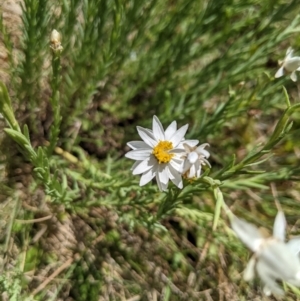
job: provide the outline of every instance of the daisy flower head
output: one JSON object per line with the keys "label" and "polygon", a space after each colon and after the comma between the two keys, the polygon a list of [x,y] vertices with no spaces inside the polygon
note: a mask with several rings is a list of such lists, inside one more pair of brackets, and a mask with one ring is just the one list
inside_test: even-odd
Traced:
{"label": "daisy flower head", "polygon": [[295,82],[297,81],[297,77],[296,72],[300,70],[300,57],[294,56],[293,55],[294,50],[290,47],[287,50],[286,55],[283,61],[278,62],[281,66],[278,70],[275,75],[275,78],[278,78],[282,76],[287,73],[291,74],[290,75],[290,78]]}
{"label": "daisy flower head", "polygon": [[183,143],[186,143],[192,147],[198,144],[198,140],[185,140],[184,137],[188,128],[188,124],[183,126],[177,130],[177,124],[174,120],[165,131],[157,116],[153,116],[152,130],[137,126],[138,133],[143,141],[131,141],[126,144],[132,149],[124,156],[130,159],[136,160],[132,168],[133,175],[141,175],[140,182],[140,187],[148,183],[155,177],[159,188],[162,191],[166,191],[170,180],[179,188],[183,188],[181,173],[183,161],[182,155],[185,151]]}
{"label": "daisy flower head", "polygon": [[181,157],[184,159],[182,171],[182,175],[186,178],[190,179],[195,178],[199,178],[201,174],[202,168],[202,166],[206,165],[210,167],[212,167],[211,166],[207,159],[208,159],[210,155],[208,151],[204,149],[206,148],[205,147],[210,145],[207,143],[202,144],[199,146],[191,146],[187,143],[183,143],[184,148],[185,150],[185,154]]}

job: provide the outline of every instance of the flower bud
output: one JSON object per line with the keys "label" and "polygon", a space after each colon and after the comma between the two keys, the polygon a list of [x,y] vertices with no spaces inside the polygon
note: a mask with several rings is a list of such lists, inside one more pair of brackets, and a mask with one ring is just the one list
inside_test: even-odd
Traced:
{"label": "flower bud", "polygon": [[61,35],[56,29],[52,30],[50,38],[50,48],[56,53],[61,53],[63,49],[62,45],[61,44]]}

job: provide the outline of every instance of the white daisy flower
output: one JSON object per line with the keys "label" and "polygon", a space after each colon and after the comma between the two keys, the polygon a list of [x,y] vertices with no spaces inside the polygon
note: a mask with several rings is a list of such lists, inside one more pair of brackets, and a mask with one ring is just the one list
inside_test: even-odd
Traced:
{"label": "white daisy flower", "polygon": [[153,120],[152,130],[138,126],[137,130],[143,141],[133,141],[126,144],[132,149],[125,156],[136,161],[132,168],[133,175],[141,174],[140,187],[150,182],[155,176],[159,189],[163,191],[167,190],[169,179],[179,188],[183,187],[181,172],[183,161],[181,157],[185,150],[182,143],[186,143],[192,147],[198,144],[198,140],[184,140],[184,137],[188,128],[188,124],[177,130],[177,125],[176,120],[172,122],[164,132],[164,130],[161,123],[158,118],[154,115]]}
{"label": "white daisy flower", "polygon": [[282,76],[286,73],[290,73],[290,78],[295,82],[297,81],[297,77],[296,72],[300,70],[300,57],[294,56],[293,55],[294,50],[290,47],[287,50],[284,60],[279,62],[281,66],[278,70],[275,75],[275,78],[278,78]]}
{"label": "white daisy flower", "polygon": [[277,280],[284,281],[295,286],[300,287],[300,261],[299,257],[300,245],[300,237],[295,237],[285,243],[285,232],[286,222],[284,214],[282,211],[278,211],[275,219],[273,231],[273,236],[267,238],[263,236],[257,227],[243,220],[241,220],[234,216],[231,219],[231,225],[236,234],[245,245],[254,252],[244,272],[244,278],[247,282],[254,278],[256,272],[263,282],[264,284],[263,292],[267,295],[275,294],[281,296],[285,294],[282,288],[278,285]]}
{"label": "white daisy flower", "polygon": [[211,166],[207,159],[208,159],[210,155],[208,151],[204,149],[206,148],[205,147],[210,145],[207,143],[202,144],[199,146],[193,146],[193,147],[189,145],[185,142],[183,145],[186,152],[185,153],[182,157],[184,160],[182,171],[182,175],[187,178],[191,179],[192,178],[199,178],[201,174],[202,166],[205,165]]}

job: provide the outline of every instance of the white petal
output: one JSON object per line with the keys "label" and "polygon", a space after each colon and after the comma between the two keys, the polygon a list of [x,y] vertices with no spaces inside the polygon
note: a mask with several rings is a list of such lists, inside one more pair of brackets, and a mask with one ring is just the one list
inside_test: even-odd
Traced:
{"label": "white petal", "polygon": [[209,143],[204,143],[199,146],[197,147],[200,148],[205,149],[205,147],[209,147],[210,146]]}
{"label": "white petal", "polygon": [[194,164],[198,159],[199,161],[199,157],[197,153],[196,152],[192,152],[188,154],[187,159],[191,164]]}
{"label": "white petal", "polygon": [[255,269],[256,259],[254,255],[253,255],[248,262],[243,274],[243,277],[245,281],[250,281],[254,278],[255,274]]}
{"label": "white petal", "polygon": [[209,158],[210,157],[210,153],[206,150],[202,149],[200,152],[197,148],[197,152],[202,155],[206,158]]}
{"label": "white petal", "polygon": [[142,161],[136,161],[131,168],[131,170],[135,169],[137,165],[138,166]]}
{"label": "white petal", "polygon": [[196,175],[196,168],[195,164],[192,164],[192,165],[189,171],[188,177],[190,178],[194,178]]}
{"label": "white petal", "polygon": [[167,189],[168,184],[161,183],[160,179],[159,178],[158,173],[156,173],[156,180],[160,191],[166,191]]}
{"label": "white petal", "polygon": [[154,178],[155,174],[155,172],[153,172],[153,169],[150,169],[141,176],[139,185],[142,186],[148,183]]}
{"label": "white petal", "polygon": [[183,166],[183,162],[185,161],[181,160],[172,159],[169,163],[169,166],[173,166],[171,167],[177,171],[177,172],[181,174],[182,172]]}
{"label": "white petal", "polygon": [[182,168],[182,174],[184,174],[190,169],[192,164],[188,161],[190,160],[185,160]]}
{"label": "white petal", "polygon": [[300,253],[300,236],[296,236],[298,237],[294,237],[287,242],[287,246],[293,253],[294,254],[299,255]]}
{"label": "white petal", "polygon": [[170,140],[171,137],[173,136],[177,129],[177,125],[176,121],[173,121],[167,128],[165,131],[165,138],[167,141]]}
{"label": "white petal", "polygon": [[[168,164],[165,168],[167,175],[169,180],[171,180],[175,178],[175,174],[174,176],[170,171],[170,168],[173,168],[169,165]],[[176,172],[177,174],[179,173],[177,172]]]}
{"label": "white petal", "polygon": [[271,291],[267,285],[264,285],[263,289],[263,293],[267,296],[271,296],[272,292]]}
{"label": "white petal", "polygon": [[275,75],[275,78],[278,78],[283,76],[284,74],[284,69],[282,65],[277,71]]}
{"label": "white petal", "polygon": [[175,148],[171,149],[173,150],[168,151],[168,153],[177,154],[184,154],[185,152],[185,150],[177,147]]}
{"label": "white petal", "polygon": [[286,52],[286,56],[285,59],[288,59],[292,57],[293,55],[294,49],[293,51],[292,47],[289,47]]}
{"label": "white petal", "polygon": [[182,144],[184,149],[187,154],[193,151],[195,149],[186,143],[183,142],[178,145]]}
{"label": "white petal", "polygon": [[143,128],[139,126],[137,126],[137,130],[140,136],[144,142],[148,145],[153,148],[153,147],[157,145],[158,142],[155,139],[151,130]]}
{"label": "white petal", "polygon": [[141,149],[141,148],[145,149],[149,148],[149,144],[148,146],[144,141],[133,141],[129,142],[126,144],[134,150],[137,149]]}
{"label": "white petal", "polygon": [[201,171],[202,167],[199,162],[198,160],[195,164],[196,173],[196,177],[199,178],[201,175]]}
{"label": "white petal", "polygon": [[192,147],[196,146],[199,142],[199,140],[185,140],[184,143],[185,143]]}
{"label": "white petal", "polygon": [[129,151],[129,152],[125,154],[125,157],[130,159],[142,161],[148,158],[149,158],[150,154],[151,154],[151,150],[149,149],[137,149],[139,150],[135,150]]}
{"label": "white petal", "polygon": [[182,159],[180,155],[179,154],[180,157],[177,156],[179,155],[175,155],[172,159],[169,164],[173,164],[174,162],[178,165],[181,165],[182,164],[184,160]]}
{"label": "white petal", "polygon": [[295,71],[291,73],[290,77],[292,81],[296,82],[297,80],[297,76]]}
{"label": "white petal", "polygon": [[174,149],[176,146],[177,148],[177,146],[181,141],[184,137],[188,128],[188,124],[184,125],[186,126],[183,126],[174,133],[174,134],[170,139],[170,140],[173,144]]}
{"label": "white petal", "polygon": [[299,259],[296,254],[291,251],[284,242],[278,241],[273,239],[265,246],[262,251],[259,255],[259,260],[263,262],[267,265],[268,269],[268,274],[274,278],[279,279],[286,281],[295,280],[296,275],[300,270],[300,263]]}
{"label": "white petal", "polygon": [[174,184],[179,188],[181,189],[183,188],[183,184],[181,176],[178,172],[177,170],[173,169],[173,167],[169,165],[168,168],[169,177]]}
{"label": "white petal", "polygon": [[157,116],[154,115],[153,118],[153,123],[152,127],[153,131],[153,134],[157,142],[160,140],[163,141],[165,140],[165,137],[164,130],[161,123],[157,117]]}
{"label": "white petal", "polygon": [[278,211],[278,212],[275,218],[273,229],[273,237],[277,238],[278,239],[283,242],[285,241],[285,235],[286,221],[285,216],[283,212],[284,211]]}
{"label": "white petal", "polygon": [[146,158],[148,159],[144,160],[138,165],[133,169],[133,175],[136,175],[141,174],[148,171],[150,169],[154,169],[152,168],[156,165],[153,165],[153,161],[150,160],[150,158]]}
{"label": "white petal", "polygon": [[211,168],[211,164],[205,159],[203,157],[201,161],[202,165],[206,165],[210,167],[208,168]]}
{"label": "white petal", "polygon": [[234,215],[231,219],[231,224],[232,228],[243,243],[254,252],[260,251],[259,250],[265,239],[263,237],[256,226],[241,219],[239,219],[235,216]]}
{"label": "white petal", "polygon": [[272,293],[281,296],[284,294],[284,291],[280,288],[276,282],[276,278],[272,277],[271,270],[270,272],[270,267],[266,262],[259,260],[257,261],[256,268],[257,272],[262,281],[265,283],[264,290],[263,290],[266,295],[270,295]]}
{"label": "white petal", "polygon": [[201,154],[205,157],[208,158],[210,157],[210,153],[206,150],[203,148],[205,147],[209,144],[202,145],[204,144],[200,145],[201,146],[197,147],[196,151],[200,154]]}
{"label": "white petal", "polygon": [[286,59],[283,65],[284,69],[288,71],[288,72],[292,72],[296,70],[296,69],[300,67],[300,57],[293,57],[291,58],[287,60]]}
{"label": "white petal", "polygon": [[160,182],[167,185],[169,181],[169,177],[167,172],[165,164],[162,164],[158,165],[157,173],[160,181]]}

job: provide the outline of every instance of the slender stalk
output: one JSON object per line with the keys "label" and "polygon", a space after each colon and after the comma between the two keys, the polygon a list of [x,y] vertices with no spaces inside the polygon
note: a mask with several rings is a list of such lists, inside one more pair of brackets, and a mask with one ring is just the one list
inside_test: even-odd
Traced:
{"label": "slender stalk", "polygon": [[[61,80],[61,65],[60,58],[62,47],[60,43],[60,35],[55,29],[52,33],[52,43],[51,47],[53,51],[52,62],[52,73],[53,73],[51,82],[52,94],[50,101],[52,107],[53,115],[53,123],[50,129],[50,143],[48,147],[48,155],[52,154],[57,143],[60,130],[61,118],[60,91],[59,92]],[[54,36],[57,35],[57,37]]]}

